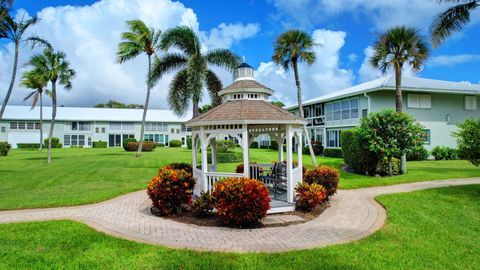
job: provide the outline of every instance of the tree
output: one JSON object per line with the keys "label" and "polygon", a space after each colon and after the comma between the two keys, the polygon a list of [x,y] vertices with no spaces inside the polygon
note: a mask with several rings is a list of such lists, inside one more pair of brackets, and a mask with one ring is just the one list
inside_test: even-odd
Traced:
{"label": "tree", "polygon": [[464,28],[464,26],[470,22],[470,15],[473,10],[480,6],[480,0],[436,0],[440,3],[446,2],[451,3],[458,3],[445,11],[439,14],[435,19],[431,27],[431,41],[434,47],[439,46],[444,40],[450,36],[455,32],[460,31]]}
{"label": "tree", "polygon": [[57,109],[57,83],[63,86],[65,90],[70,90],[72,87],[72,80],[75,76],[75,71],[71,67],[64,52],[56,51],[50,48],[46,48],[42,54],[33,55],[28,64],[33,66],[48,79],[51,85],[52,111],[51,122],[48,140],[48,155],[47,157],[48,163],[51,163],[51,149],[52,141]]}
{"label": "tree", "polygon": [[[401,87],[402,83],[402,70],[405,64],[410,65],[414,71],[420,71],[429,54],[429,49],[427,44],[419,34],[417,29],[403,26],[400,26],[389,29],[386,33],[382,34],[374,46],[374,54],[370,59],[370,63],[372,67],[380,69],[382,73],[386,73],[389,69],[393,69],[395,73],[396,97],[395,104],[397,112],[402,112],[403,108],[403,100]],[[402,174],[406,174],[406,155],[401,156],[401,170]]]}
{"label": "tree", "polygon": [[460,157],[468,159],[472,164],[476,166],[480,166],[480,118],[476,119],[472,118],[466,120],[458,125],[459,130],[453,134],[457,141],[458,149],[458,153]]}
{"label": "tree", "polygon": [[46,40],[42,39],[37,36],[31,36],[25,39],[23,36],[27,29],[31,26],[35,24],[38,20],[35,18],[24,20],[23,19],[18,22],[14,21],[11,17],[7,16],[0,22],[0,39],[7,39],[14,42],[15,49],[14,60],[10,84],[0,110],[0,120],[2,120],[5,109],[11,95],[14,86],[17,70],[18,61],[20,44],[29,42],[32,43],[32,48],[38,43],[50,48],[50,44]]}
{"label": "tree", "polygon": [[147,82],[147,90],[143,114],[142,118],[142,122],[138,148],[136,156],[140,158],[143,145],[146,116],[148,111],[150,95],[152,87],[150,80],[152,68],[152,55],[156,54],[160,44],[160,40],[161,32],[153,28],[148,28],[142,20],[130,20],[126,22],[130,32],[123,32],[121,36],[122,42],[118,44],[117,60],[119,63],[123,63],[127,61],[135,58],[141,54],[145,53],[148,59]]}
{"label": "tree", "polygon": [[220,103],[220,99],[217,94],[222,88],[222,83],[215,73],[209,69],[208,65],[214,65],[232,71],[239,65],[240,60],[238,56],[229,50],[225,49],[215,49],[202,54],[199,38],[191,28],[183,26],[179,26],[166,31],[162,37],[161,44],[162,49],[166,51],[172,48],[180,51],[167,53],[162,57],[156,59],[152,72],[151,83],[156,83],[165,73],[178,70],[170,84],[169,88],[168,99],[170,107],[177,115],[181,115],[185,113],[192,100],[193,118],[199,114],[199,103],[202,99],[202,90],[204,86],[207,88],[214,108]]}
{"label": "tree", "polygon": [[0,23],[3,22],[4,18],[8,16],[8,13],[13,3],[13,0],[0,0]]}
{"label": "tree", "polygon": [[110,100],[106,103],[100,103],[95,105],[94,107],[97,108],[112,108],[131,109],[143,109],[144,107],[143,105],[135,104],[125,104],[118,101],[112,100]]}
{"label": "tree", "polygon": [[[274,45],[274,53],[272,60],[278,65],[282,66],[286,72],[289,68],[293,69],[297,91],[297,95],[298,109],[301,117],[304,118],[304,115],[302,99],[302,92],[298,70],[298,62],[302,61],[310,65],[314,63],[316,59],[315,53],[313,50],[314,43],[312,37],[306,32],[299,30],[289,30],[289,31],[282,33],[277,39]],[[311,138],[307,129],[304,125],[304,132],[307,139],[307,142],[313,165],[316,166],[316,158],[309,138]]]}
{"label": "tree", "polygon": [[22,78],[20,85],[33,90],[24,98],[24,101],[32,99],[32,104],[31,109],[34,109],[39,102],[40,108],[40,128],[39,133],[40,131],[40,137],[39,150],[41,150],[43,146],[43,96],[44,88],[47,86],[48,80],[45,75],[40,68],[35,67],[31,70],[23,73]]}
{"label": "tree", "polygon": [[370,113],[369,116],[361,119],[361,124],[359,130],[360,137],[363,142],[365,142],[365,146],[372,152],[377,154],[382,159],[386,156],[389,166],[389,175],[393,176],[392,163],[392,158],[404,155],[407,151],[412,149],[416,146],[423,143],[425,134],[424,129],[415,119],[406,113],[392,110],[385,110],[379,113]]}
{"label": "tree", "polygon": [[212,105],[209,104],[205,104],[205,105],[199,108],[199,113],[202,114],[212,109],[213,108]]}
{"label": "tree", "polygon": [[281,108],[285,107],[285,104],[283,102],[279,101],[271,101],[271,104],[275,105]]}

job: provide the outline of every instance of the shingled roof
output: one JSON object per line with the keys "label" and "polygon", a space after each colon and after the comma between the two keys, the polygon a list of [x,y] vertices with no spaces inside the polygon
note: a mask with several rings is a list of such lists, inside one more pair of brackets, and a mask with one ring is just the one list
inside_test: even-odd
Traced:
{"label": "shingled roof", "polygon": [[267,89],[271,91],[273,91],[273,90],[264,85],[257,82],[258,81],[245,79],[243,80],[238,80],[229,85],[222,90],[239,89]]}
{"label": "shingled roof", "polygon": [[193,126],[221,124],[299,124],[303,125],[306,124],[306,120],[288,111],[266,101],[260,100],[230,100],[212,109],[207,112],[196,117],[187,122],[187,126]]}

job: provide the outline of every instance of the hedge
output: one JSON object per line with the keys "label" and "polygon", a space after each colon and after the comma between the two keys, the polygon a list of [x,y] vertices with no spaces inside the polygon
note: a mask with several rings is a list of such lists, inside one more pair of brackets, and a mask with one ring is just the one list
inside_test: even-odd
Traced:
{"label": "hedge", "polygon": [[172,147],[180,147],[182,146],[182,142],[179,140],[172,140],[169,142],[169,146]]}
{"label": "hedge", "polygon": [[432,149],[432,155],[434,156],[435,160],[453,160],[458,159],[457,149],[451,148],[444,146],[437,146]]}
{"label": "hedge", "polygon": [[429,153],[427,149],[422,145],[419,145],[414,148],[413,149],[406,152],[406,157],[407,161],[420,161],[428,159],[429,155]]}
{"label": "hedge", "polygon": [[376,168],[379,160],[377,155],[365,148],[365,144],[360,137],[358,129],[348,130],[342,131],[341,141],[342,145],[342,153],[344,160],[348,167],[357,173],[361,174],[365,174],[368,172],[369,175],[375,175]]}
{"label": "hedge", "polygon": [[252,145],[251,143],[250,148],[259,148],[259,146],[258,142],[254,142],[256,141],[252,142]]}
{"label": "hedge", "polygon": [[[156,143],[154,142],[148,141],[144,141],[142,147],[142,152],[149,152],[153,151],[156,147]],[[126,151],[130,152],[134,152],[138,150],[139,144],[141,142],[128,142],[125,148]]]}
{"label": "hedge", "polygon": [[[62,148],[62,144],[58,142],[60,141],[59,138],[53,137],[52,138],[51,143],[51,147],[54,148]],[[45,139],[44,140],[44,144],[47,148],[48,146],[48,141],[49,139],[47,138]]]}
{"label": "hedge", "polygon": [[101,141],[94,141],[92,144],[92,148],[107,148],[107,142]]}
{"label": "hedge", "polygon": [[[242,153],[234,152],[231,152],[227,153],[216,153],[217,163],[232,163],[241,162],[243,161],[243,157]],[[211,158],[211,154],[209,154],[208,157],[208,162],[210,163],[212,162]]]}
{"label": "hedge", "polygon": [[129,151],[128,148],[128,143],[132,142],[136,142],[138,141],[134,138],[127,138],[123,140],[123,145],[122,145],[125,151]]}
{"label": "hedge", "polygon": [[343,157],[342,153],[342,149],[340,148],[325,148],[323,153],[325,157],[343,158],[341,157]]}
{"label": "hedge", "polygon": [[187,147],[188,149],[192,149],[192,138],[191,137],[187,137],[186,141],[187,145]]}
{"label": "hedge", "polygon": [[36,149],[40,148],[40,144],[38,143],[17,143],[17,148],[20,149]]}

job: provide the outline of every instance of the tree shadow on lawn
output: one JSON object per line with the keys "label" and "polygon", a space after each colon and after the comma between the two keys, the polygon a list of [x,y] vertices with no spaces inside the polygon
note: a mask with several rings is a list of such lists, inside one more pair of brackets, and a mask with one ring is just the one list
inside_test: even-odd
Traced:
{"label": "tree shadow on lawn", "polygon": [[[24,158],[24,160],[45,160],[46,162],[47,158],[48,157],[30,157],[28,158]],[[57,160],[64,159],[64,157],[62,157],[52,156],[51,159],[53,160]]]}

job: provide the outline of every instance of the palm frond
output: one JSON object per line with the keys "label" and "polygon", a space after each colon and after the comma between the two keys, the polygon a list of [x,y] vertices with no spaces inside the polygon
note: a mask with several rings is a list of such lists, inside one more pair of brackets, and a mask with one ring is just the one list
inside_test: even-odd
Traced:
{"label": "palm frond", "polygon": [[27,96],[24,97],[23,101],[27,101],[28,100],[34,95],[38,92],[36,91],[32,91],[28,93]]}
{"label": "palm frond", "polygon": [[207,64],[206,60],[200,55],[193,55],[188,61],[186,71],[187,69],[187,86],[192,96],[193,102],[200,102],[202,99],[202,91],[203,81],[205,80],[205,76],[207,71]]}
{"label": "palm frond", "polygon": [[32,49],[36,47],[34,46],[40,45],[45,47],[46,48],[52,49],[53,48],[51,44],[48,41],[48,40],[42,38],[36,35],[33,35],[29,37],[25,40],[28,44],[29,41],[32,45],[31,46]]}
{"label": "palm frond", "polygon": [[163,33],[163,35],[161,39],[160,46],[163,50],[167,50],[173,47],[179,49],[188,55],[200,54],[200,43],[199,39],[195,33],[191,28],[184,26],[179,26],[174,28],[169,29]]}
{"label": "palm frond", "polygon": [[236,67],[240,64],[240,57],[231,51],[227,49],[215,49],[210,51],[205,55],[206,59],[210,64],[225,68],[226,69],[232,72],[234,71]]}
{"label": "palm frond", "polygon": [[117,56],[117,62],[122,63],[132,59],[143,53],[150,55],[154,54],[159,42],[158,40],[160,31],[158,32],[153,28],[148,28],[143,21],[139,20],[130,20],[126,22],[126,23],[130,31],[121,33],[121,41],[118,45]]}
{"label": "palm frond", "polygon": [[314,43],[312,37],[307,33],[303,31],[299,30],[289,30],[289,31],[282,33],[277,39],[274,44],[274,53],[272,59],[276,64],[282,66],[286,70],[288,70],[292,64],[298,61],[303,61],[309,64],[313,64],[316,59],[315,53],[313,50]]}
{"label": "palm frond", "polygon": [[188,88],[187,83],[188,74],[186,69],[183,69],[177,73],[172,80],[169,87],[168,99],[170,108],[176,115],[183,115],[187,111],[189,103],[191,99],[191,93]]}
{"label": "palm frond", "polygon": [[178,53],[169,53],[160,57],[156,57],[152,67],[150,82],[154,86],[163,76],[165,74],[180,68],[185,68],[187,63],[187,59],[182,55]]}
{"label": "palm frond", "polygon": [[210,70],[208,70],[206,74],[205,80],[206,80],[207,89],[209,93],[211,101],[211,105],[214,107],[220,105],[221,101],[221,97],[217,94],[222,90],[223,86],[220,80],[215,73]]}
{"label": "palm frond", "polygon": [[[476,0],[472,0],[468,1],[457,1],[463,4],[456,5],[448,9],[436,17],[431,27],[431,41],[434,47],[436,47],[447,38],[455,32],[462,30],[466,24],[470,23],[470,12],[475,9],[480,5],[480,1]],[[454,2],[452,1],[446,1],[449,2]]]}

